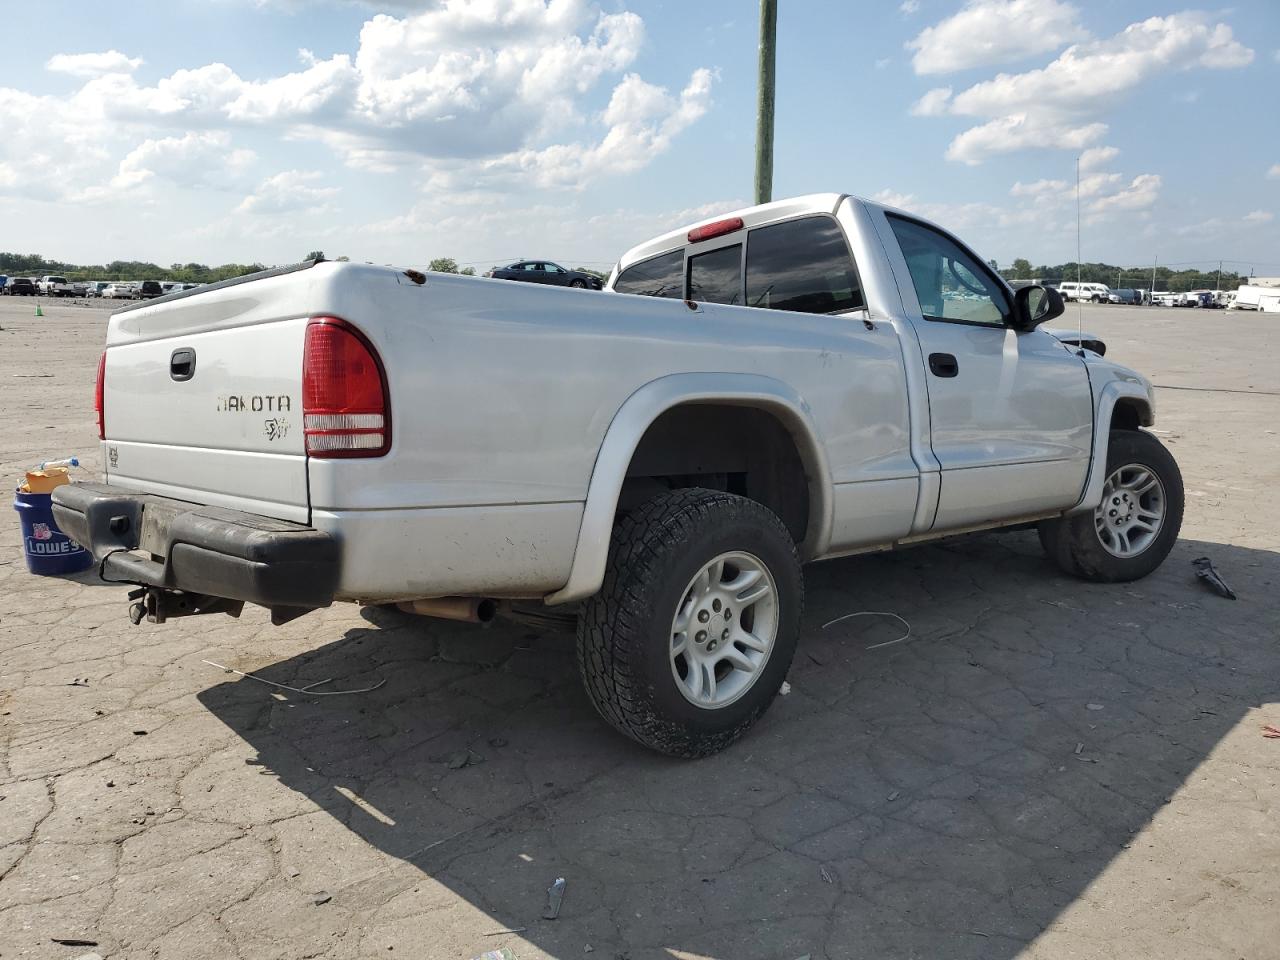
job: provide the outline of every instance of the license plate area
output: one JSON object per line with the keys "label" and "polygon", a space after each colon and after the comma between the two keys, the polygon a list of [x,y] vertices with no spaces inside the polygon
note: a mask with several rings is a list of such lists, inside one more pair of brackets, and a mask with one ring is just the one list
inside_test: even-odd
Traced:
{"label": "license plate area", "polygon": [[143,505],[139,531],[138,549],[156,556],[167,556],[169,541],[168,531],[172,520],[181,512],[177,509],[168,507],[152,502]]}

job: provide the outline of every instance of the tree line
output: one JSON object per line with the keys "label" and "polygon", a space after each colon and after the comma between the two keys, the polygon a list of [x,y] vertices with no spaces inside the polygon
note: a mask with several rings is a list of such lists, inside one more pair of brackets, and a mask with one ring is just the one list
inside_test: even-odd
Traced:
{"label": "tree line", "polygon": [[[1172,292],[1208,289],[1233,290],[1249,280],[1235,271],[1223,270],[1220,275],[1218,270],[1203,271],[1196,269],[1173,270],[1167,267],[1155,267],[1155,289]],[[1151,288],[1153,271],[1151,267],[1134,266],[1124,267],[1102,263],[1080,263],[1079,278],[1081,282],[1102,283],[1112,288]],[[1051,266],[1042,264],[1034,266],[1026,259],[1018,258],[1008,267],[998,270],[1007,281],[1037,279],[1052,283],[1077,280],[1077,264],[1072,262]]]}
{"label": "tree line", "polygon": [[[152,262],[115,260],[102,265],[82,265],[47,259],[41,255],[0,252],[0,274],[8,276],[38,276],[51,275],[64,276],[71,280],[136,281],[148,280],[208,283],[229,279],[268,269],[267,265],[260,263],[243,264],[233,263],[212,266],[196,262],[176,263],[163,267]],[[456,260],[449,257],[438,257],[430,261],[427,269],[431,271],[474,276],[477,270],[470,266],[460,268]],[[309,251],[304,260],[324,260],[325,256],[322,250]],[[576,270],[604,278],[604,274],[586,267],[577,267]],[[334,259],[344,262],[350,258],[343,256]]]}
{"label": "tree line", "polygon": [[148,280],[208,283],[240,276],[267,269],[266,265],[260,263],[244,264],[231,263],[215,266],[194,262],[184,264],[175,263],[166,268],[151,262],[118,260],[98,265],[80,265],[47,259],[41,255],[0,252],[0,274],[12,276],[29,276],[58,275],[73,280],[135,281]]}

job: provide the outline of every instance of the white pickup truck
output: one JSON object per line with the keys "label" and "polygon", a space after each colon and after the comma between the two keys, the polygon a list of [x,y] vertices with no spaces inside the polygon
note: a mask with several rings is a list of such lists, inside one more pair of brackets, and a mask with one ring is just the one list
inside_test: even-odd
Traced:
{"label": "white pickup truck", "polygon": [[67,297],[82,296],[84,292],[84,284],[74,283],[61,276],[45,275],[38,280],[36,286],[39,293],[51,297]]}
{"label": "white pickup truck", "polygon": [[63,486],[53,495],[58,525],[100,558],[104,578],[136,584],[134,622],[265,605],[278,623],[335,601],[386,604],[429,615],[481,620],[516,604],[552,606],[576,614],[580,671],[600,714],[636,741],[677,756],[703,756],[732,742],[764,712],[780,688],[798,643],[804,562],[910,545],[981,528],[1037,525],[1046,551],[1064,571],[1095,581],[1125,581],[1148,575],[1169,553],[1182,521],[1183,487],[1174,459],[1144,427],[1154,422],[1153,387],[1140,375],[1040,329],[1063,309],[1058,293],[1033,285],[1014,292],[958,239],[923,219],[848,195],[824,194],[771,203],[665,234],[626,253],[601,293],[344,263],[309,262],[124,308],[111,317],[96,390],[104,482]]}

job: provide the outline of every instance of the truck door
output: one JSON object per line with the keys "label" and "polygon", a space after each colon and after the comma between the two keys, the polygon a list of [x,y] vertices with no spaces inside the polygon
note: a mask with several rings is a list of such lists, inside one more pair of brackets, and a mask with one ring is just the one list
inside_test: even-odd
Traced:
{"label": "truck door", "polygon": [[1013,304],[1006,288],[979,259],[948,234],[921,222],[887,213],[909,274],[898,281],[903,301],[918,338],[928,392],[931,444],[942,471],[940,497],[933,530],[953,529],[1068,507],[1077,502],[1084,485],[1092,448],[1093,405],[1085,363],[1053,337],[1041,331],[1016,332],[1010,325]]}

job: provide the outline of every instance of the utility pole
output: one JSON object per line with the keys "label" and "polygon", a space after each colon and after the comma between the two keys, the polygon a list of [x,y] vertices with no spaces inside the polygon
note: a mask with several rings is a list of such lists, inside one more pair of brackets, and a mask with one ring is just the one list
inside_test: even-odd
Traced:
{"label": "utility pole", "polygon": [[1222,268],[1222,261],[1219,261],[1219,265],[1217,275],[1217,280],[1215,286],[1215,292],[1219,291],[1220,287]]}
{"label": "utility pole", "polygon": [[1156,281],[1156,273],[1158,262],[1158,256],[1154,258],[1153,263],[1152,279],[1151,288],[1149,292],[1149,303],[1153,302],[1150,298],[1154,296]]}
{"label": "utility pole", "polygon": [[756,150],[755,179],[755,203],[760,204],[769,202],[772,198],[774,124],[776,41],[777,0],[760,0],[760,20]]}

